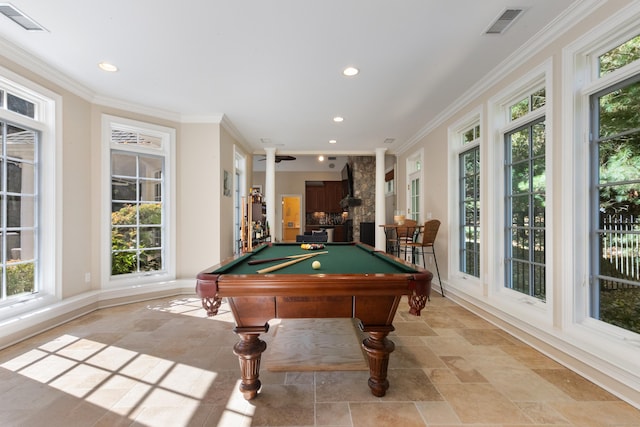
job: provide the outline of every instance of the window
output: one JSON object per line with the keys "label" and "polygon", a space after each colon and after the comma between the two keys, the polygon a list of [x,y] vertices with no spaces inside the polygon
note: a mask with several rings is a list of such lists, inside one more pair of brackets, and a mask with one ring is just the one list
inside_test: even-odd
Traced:
{"label": "window", "polygon": [[2,286],[2,300],[37,292],[36,269],[38,258],[37,222],[38,214],[37,185],[38,179],[36,164],[38,149],[39,133],[33,130],[3,122],[0,122],[0,244],[0,279]]}
{"label": "window", "polygon": [[[640,319],[638,315],[640,304],[640,109],[640,73],[620,81],[611,81],[609,85],[590,96],[591,122],[591,173],[592,177],[591,224],[592,231],[591,254],[591,269],[592,273],[590,303],[591,317],[640,334]],[[598,67],[601,76],[632,63],[640,58],[640,35],[599,56]]]}
{"label": "window", "polygon": [[545,192],[546,186],[545,145],[546,137],[544,116],[505,134],[505,214],[506,218],[505,275],[505,286],[517,291],[537,298],[544,301],[546,297],[545,275]]}
{"label": "window", "polygon": [[407,179],[408,184],[407,193],[407,200],[408,204],[407,211],[407,218],[420,222],[421,200],[421,187],[420,189],[422,173],[422,154],[420,153],[408,159],[407,160],[407,170],[408,174]]}
{"label": "window", "polygon": [[105,117],[105,126],[108,133],[108,148],[110,192],[109,212],[110,250],[108,271],[112,279],[119,278],[138,279],[149,276],[166,275],[173,271],[171,256],[171,214],[169,201],[171,197],[169,173],[172,159],[170,155],[171,140],[173,134],[171,130],[142,123],[115,118]]}
{"label": "window", "polygon": [[461,134],[460,141],[465,150],[458,155],[459,163],[458,167],[459,173],[459,253],[459,268],[461,272],[480,278],[480,148],[479,144],[480,132],[480,125],[476,125]]}
{"label": "window", "polygon": [[[56,236],[57,208],[60,199],[59,182],[54,171],[61,166],[60,144],[56,143],[57,105],[61,97],[9,71],[0,68],[0,305],[11,305],[13,314],[53,302],[58,295],[59,277],[57,266],[61,251],[60,239]],[[28,305],[15,304],[27,300],[36,300]]]}

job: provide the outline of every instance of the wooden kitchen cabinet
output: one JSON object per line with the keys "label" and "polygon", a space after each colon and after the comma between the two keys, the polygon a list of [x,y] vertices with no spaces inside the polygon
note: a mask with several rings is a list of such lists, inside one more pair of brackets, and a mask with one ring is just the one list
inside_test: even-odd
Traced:
{"label": "wooden kitchen cabinet", "polygon": [[307,185],[305,193],[305,212],[309,213],[312,212],[324,212],[325,204],[325,186],[323,185],[313,184],[315,185]]}
{"label": "wooden kitchen cabinet", "polygon": [[342,181],[325,181],[325,212],[332,213],[339,213],[343,211],[340,205],[340,202],[342,198]]}

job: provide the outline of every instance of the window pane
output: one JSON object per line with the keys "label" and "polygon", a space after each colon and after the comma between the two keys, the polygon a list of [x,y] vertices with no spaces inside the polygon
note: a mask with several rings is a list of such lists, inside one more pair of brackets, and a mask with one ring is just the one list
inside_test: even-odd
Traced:
{"label": "window pane", "polygon": [[7,156],[11,158],[26,160],[32,162],[34,161],[35,155],[36,132],[11,125],[7,125]]}
{"label": "window pane", "polygon": [[603,76],[637,60],[640,58],[640,34],[632,39],[609,51],[599,57],[599,75]]}
{"label": "window pane", "polygon": [[130,131],[118,129],[112,129],[111,136],[111,142],[118,144],[137,144],[138,138],[137,133]]}
{"label": "window pane", "polygon": [[35,209],[33,196],[7,196],[7,227],[32,227],[35,225],[34,218],[34,213]]}
{"label": "window pane", "polygon": [[529,184],[530,180],[529,169],[529,162],[522,162],[513,165],[512,170],[511,182],[513,194],[528,192],[530,191]]}
{"label": "window pane", "polygon": [[129,177],[138,177],[137,166],[137,155],[128,153],[117,152],[113,152],[111,158],[111,174],[116,176]]}
{"label": "window pane", "polygon": [[529,260],[529,232],[527,228],[516,228],[512,230],[512,239],[511,243],[513,248],[512,253],[512,258],[516,259],[525,260]]}
{"label": "window pane", "polygon": [[[112,247],[114,250],[131,249],[136,247],[137,243],[137,228],[131,227],[112,227]],[[117,238],[117,244],[114,238],[114,237]]]}
{"label": "window pane", "polygon": [[[612,183],[636,180],[640,178],[640,133],[633,134],[618,138],[605,141],[599,144],[599,179],[600,183]],[[635,185],[625,186],[623,191],[631,191],[638,186],[634,184]]]}
{"label": "window pane", "polygon": [[161,188],[158,184],[158,181],[151,181],[145,180],[140,182],[140,201],[145,201],[149,202],[156,201],[161,201],[162,194],[161,193]]}
{"label": "window pane", "polygon": [[137,188],[137,181],[134,179],[129,179],[113,177],[112,180],[112,200],[122,200],[137,201],[138,197]]}
{"label": "window pane", "polygon": [[524,129],[510,134],[510,149],[511,153],[510,157],[512,162],[516,162],[524,159],[528,159],[530,154],[529,139],[529,129]]}
{"label": "window pane", "polygon": [[112,275],[116,275],[133,273],[137,271],[137,255],[135,251],[127,251],[123,252],[112,252]]}
{"label": "window pane", "polygon": [[150,135],[140,134],[139,135],[139,144],[142,144],[150,146],[157,148],[161,147],[162,143],[162,139],[159,137]]}
{"label": "window pane", "polygon": [[8,263],[6,268],[7,270],[7,295],[11,296],[34,292],[35,284],[34,263],[14,264]]}
{"label": "window pane", "polygon": [[538,91],[532,94],[531,99],[531,103],[532,107],[531,110],[533,111],[545,105],[546,103],[546,92],[545,88],[543,88]]}
{"label": "window pane", "polygon": [[161,229],[158,227],[140,227],[140,241],[139,243],[141,248],[154,248],[161,247],[162,243]]}
{"label": "window pane", "polygon": [[534,266],[533,270],[534,282],[533,296],[542,300],[546,300],[546,280],[545,276],[546,268],[543,266]]}
{"label": "window pane", "polygon": [[515,120],[526,115],[529,111],[529,101],[528,97],[510,107],[510,115],[511,121]]}
{"label": "window pane", "polygon": [[163,162],[161,158],[148,156],[139,156],[139,166],[140,168],[139,175],[142,178],[155,179],[160,179],[162,175]]}
{"label": "window pane", "polygon": [[519,196],[515,196],[511,198],[511,217],[512,219],[511,224],[515,227],[519,226],[523,227],[529,224],[529,195],[521,195]]}
{"label": "window pane", "polygon": [[513,260],[511,264],[512,264],[512,289],[520,292],[526,294],[530,294],[530,288],[529,284],[530,280],[529,264],[524,262]]}
{"label": "window pane", "polygon": [[543,230],[535,230],[533,236],[534,240],[533,251],[533,261],[537,263],[544,264],[545,262],[545,234]]}
{"label": "window pane", "polygon": [[532,137],[533,141],[532,152],[532,156],[544,156],[545,152],[545,143],[546,139],[545,130],[545,122],[535,124],[532,128]]}
{"label": "window pane", "polygon": [[157,203],[155,204],[140,204],[140,224],[149,225],[160,225],[162,221],[162,205]]}
{"label": "window pane", "polygon": [[532,191],[537,192],[544,192],[546,189],[546,172],[545,161],[544,157],[533,159],[533,172]]}
{"label": "window pane", "polygon": [[473,129],[470,129],[470,130],[464,133],[463,136],[463,144],[466,144],[474,140],[475,138]]}
{"label": "window pane", "polygon": [[598,134],[601,139],[621,134],[627,131],[640,129],[640,115],[638,107],[640,100],[640,80],[627,86],[620,88],[598,98],[599,106],[599,113],[600,125]]}
{"label": "window pane", "polygon": [[35,105],[31,102],[10,93],[7,93],[7,109],[17,113],[31,118],[35,118]]}
{"label": "window pane", "polygon": [[140,271],[156,271],[162,269],[162,254],[161,250],[146,250],[141,252],[140,257]]}
{"label": "window pane", "polygon": [[545,227],[545,205],[546,207],[545,199],[546,199],[545,195],[537,194],[534,197],[534,222],[533,227]]}
{"label": "window pane", "polygon": [[138,220],[137,215],[137,205],[118,203],[112,203],[112,225],[133,225],[137,224]]}
{"label": "window pane", "polygon": [[475,154],[475,152],[470,152],[472,153],[467,153],[463,155],[463,162],[464,166],[463,173],[467,176],[475,174],[477,169],[477,162]]}

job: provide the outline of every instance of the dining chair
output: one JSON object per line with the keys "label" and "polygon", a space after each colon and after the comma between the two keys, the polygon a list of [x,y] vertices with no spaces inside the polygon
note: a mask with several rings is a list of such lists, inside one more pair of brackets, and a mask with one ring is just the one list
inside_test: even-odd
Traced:
{"label": "dining chair", "polygon": [[[405,247],[407,243],[415,241],[415,234],[417,227],[417,221],[409,219],[405,219],[402,225],[398,225],[396,229],[395,244],[395,252],[399,258],[401,254],[401,250]],[[405,260],[406,258],[406,251],[405,253]]]}
{"label": "dining chair", "polygon": [[407,242],[405,245],[405,257],[407,252],[417,253],[418,257],[422,254],[423,264],[426,269],[426,259],[425,252],[429,251],[433,256],[441,290],[441,294],[444,298],[444,288],[440,277],[435,250],[435,241],[441,222],[436,219],[425,221],[422,233],[422,237],[418,241],[412,242]]}

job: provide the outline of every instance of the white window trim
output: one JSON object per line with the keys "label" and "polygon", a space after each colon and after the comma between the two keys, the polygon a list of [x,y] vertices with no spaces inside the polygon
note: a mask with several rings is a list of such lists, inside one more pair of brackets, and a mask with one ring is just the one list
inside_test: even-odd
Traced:
{"label": "white window trim", "polygon": [[45,88],[22,77],[0,66],[0,81],[4,87],[9,88],[36,104],[36,120],[5,109],[0,109],[0,119],[37,130],[40,134],[38,165],[38,187],[39,217],[37,218],[39,254],[37,273],[35,279],[38,284],[39,292],[7,303],[0,308],[0,319],[9,318],[33,311],[61,300],[62,296],[62,156],[62,97]]}
{"label": "white window trim", "polygon": [[640,3],[634,2],[563,49],[563,96],[562,115],[573,120],[572,125],[564,126],[562,151],[563,165],[561,198],[566,201],[567,206],[562,209],[562,223],[573,225],[562,228],[562,253],[567,255],[562,261],[566,267],[563,271],[562,282],[573,285],[563,287],[562,300],[567,301],[562,319],[562,328],[575,339],[579,339],[583,348],[599,353],[606,352],[608,362],[623,366],[637,367],[637,353],[640,346],[640,335],[590,317],[589,298],[590,286],[589,237],[589,186],[583,185],[590,182],[589,155],[589,98],[595,92],[640,73],[640,61],[611,72],[601,78],[597,77],[594,64],[599,55],[640,33]]}
{"label": "white window trim", "polygon": [[[448,183],[449,219],[449,233],[450,237],[449,254],[449,286],[460,288],[466,293],[479,297],[483,292],[481,284],[484,273],[483,263],[485,248],[483,241],[487,240],[484,231],[486,215],[482,214],[480,227],[481,231],[480,268],[481,278],[460,271],[459,242],[460,238],[459,231],[460,212],[459,207],[460,198],[459,177],[460,172],[459,163],[459,157],[461,153],[480,145],[480,157],[481,163],[480,184],[481,188],[480,209],[481,213],[485,209],[484,202],[486,198],[482,197],[485,179],[483,169],[482,141],[486,141],[483,123],[483,114],[482,107],[478,107],[464,117],[453,124],[448,129],[449,175]],[[475,125],[480,125],[480,138],[476,142],[463,145],[461,140],[462,133]]]}
{"label": "white window trim", "polygon": [[[175,145],[176,133],[175,129],[157,125],[109,115],[102,115],[102,121],[101,192],[102,196],[101,217],[101,288],[106,289],[137,286],[175,280],[176,275],[176,222]],[[165,160],[163,205],[166,217],[162,219],[166,227],[163,241],[165,270],[158,272],[154,272],[147,274],[123,275],[123,277],[111,276],[111,165],[111,150],[120,148],[111,143],[111,130],[113,125],[120,127],[128,127],[133,130],[161,137],[163,141],[161,148],[149,148],[143,147],[127,148],[131,151],[146,154],[163,155]]]}
{"label": "white window trim", "polygon": [[[406,183],[407,187],[406,190],[406,199],[405,216],[408,218],[413,216],[413,212],[411,212],[412,203],[411,196],[411,181],[416,176],[418,176],[421,187],[419,201],[419,214],[422,213],[424,219],[426,217],[424,204],[425,184],[424,172],[425,168],[424,157],[424,149],[421,148],[406,158]],[[416,162],[420,162],[421,168],[417,172],[414,167]]]}
{"label": "white window trim", "polygon": [[[505,209],[504,202],[504,136],[508,131],[545,114],[546,144],[545,156],[546,170],[546,215],[545,219],[546,239],[549,243],[554,239],[553,214],[553,120],[553,95],[552,76],[553,68],[552,59],[549,58],[490,99],[488,103],[488,125],[484,134],[488,136],[486,149],[481,157],[481,169],[487,184],[484,199],[494,201],[484,205],[483,217],[487,220],[481,224],[485,227],[484,236],[500,236],[485,243],[482,248],[485,254],[492,254],[484,259],[488,261],[482,265],[487,271],[482,275],[486,277],[487,289],[487,297],[495,307],[530,324],[543,324],[551,328],[554,322],[554,259],[553,242],[545,246],[545,270],[546,302],[505,287],[504,244]],[[546,105],[529,114],[525,118],[509,121],[509,107],[543,85],[546,92]]]}

